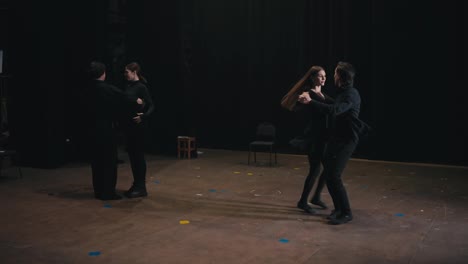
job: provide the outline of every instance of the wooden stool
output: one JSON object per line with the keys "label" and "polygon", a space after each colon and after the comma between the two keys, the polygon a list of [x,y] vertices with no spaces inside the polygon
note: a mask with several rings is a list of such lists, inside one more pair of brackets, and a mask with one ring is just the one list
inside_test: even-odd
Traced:
{"label": "wooden stool", "polygon": [[187,156],[188,159],[192,158],[191,157],[191,151],[196,151],[196,139],[195,137],[183,136],[178,136],[177,139],[177,150],[179,160],[181,157],[181,152],[184,157]]}

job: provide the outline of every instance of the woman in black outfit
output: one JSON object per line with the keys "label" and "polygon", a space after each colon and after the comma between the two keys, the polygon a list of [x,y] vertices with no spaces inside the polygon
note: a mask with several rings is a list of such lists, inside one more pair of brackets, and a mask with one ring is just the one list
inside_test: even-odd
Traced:
{"label": "woman in black outfit", "polygon": [[314,214],[315,210],[308,204],[308,198],[311,192],[317,177],[320,177],[314,194],[309,203],[317,205],[324,209],[328,208],[320,197],[321,193],[325,184],[325,180],[323,176],[319,176],[324,153],[327,145],[328,126],[330,122],[328,115],[324,115],[320,113],[315,109],[304,103],[306,95],[311,97],[318,101],[326,102],[331,99],[322,93],[321,88],[325,84],[326,74],[323,68],[319,66],[312,66],[302,79],[298,81],[282,100],[282,106],[292,111],[300,113],[304,118],[307,125],[302,136],[295,140],[291,141],[292,145],[299,144],[298,148],[306,150],[309,164],[309,172],[304,184],[303,192],[296,206],[308,213]]}
{"label": "woman in black outfit", "polygon": [[126,118],[123,122],[123,127],[126,139],[126,146],[130,161],[134,180],[132,187],[124,194],[129,198],[143,197],[147,196],[146,183],[146,163],[144,155],[144,129],[149,117],[154,110],[154,106],[153,101],[146,85],[146,80],[141,74],[141,69],[138,63],[132,62],[125,67],[125,77],[128,82],[125,88],[125,93],[129,99],[138,98],[143,99],[143,105],[135,109],[132,115]]}

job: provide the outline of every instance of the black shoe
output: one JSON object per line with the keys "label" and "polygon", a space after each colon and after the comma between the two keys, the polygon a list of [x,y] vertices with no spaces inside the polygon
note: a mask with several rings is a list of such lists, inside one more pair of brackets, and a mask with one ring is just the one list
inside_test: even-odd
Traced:
{"label": "black shoe", "polygon": [[306,203],[300,202],[297,203],[297,208],[304,210],[305,212],[311,214],[315,214],[316,212],[315,210]]}
{"label": "black shoe", "polygon": [[131,189],[124,193],[126,194],[124,194],[127,198],[131,198],[144,197],[148,196],[147,191],[145,190],[139,190],[131,188]]}
{"label": "black shoe", "polygon": [[117,194],[114,194],[109,196],[102,195],[96,196],[97,199],[104,200],[119,200],[123,198],[121,196]]}
{"label": "black shoe", "polygon": [[338,225],[346,223],[352,220],[353,219],[352,215],[348,214],[344,214],[346,215],[342,215],[335,217],[337,218],[332,218],[329,222],[329,224],[334,225]]}
{"label": "black shoe", "polygon": [[325,217],[330,220],[333,219],[334,219],[341,213],[340,211],[332,210],[331,214],[329,216]]}
{"label": "black shoe", "polygon": [[320,207],[323,209],[327,209],[328,208],[326,204],[322,201],[320,200],[312,200],[311,203]]}

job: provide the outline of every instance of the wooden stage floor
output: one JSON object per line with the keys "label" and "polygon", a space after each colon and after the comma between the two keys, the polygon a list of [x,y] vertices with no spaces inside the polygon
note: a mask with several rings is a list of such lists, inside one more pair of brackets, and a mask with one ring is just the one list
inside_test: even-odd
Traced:
{"label": "wooden stage floor", "polygon": [[[24,178],[18,179],[14,166],[5,168],[0,179],[0,197],[2,212],[0,219],[0,263],[34,263],[175,263],[250,263],[373,263],[468,263],[468,168],[417,164],[409,164],[351,159],[343,175],[354,214],[353,222],[338,226],[327,225],[325,217],[331,210],[320,210],[318,215],[307,215],[295,207],[300,195],[308,168],[306,156],[278,154],[278,166],[270,167],[266,163],[267,155],[259,154],[260,165],[247,166],[247,152],[222,150],[202,149],[199,158],[190,160],[148,155],[148,198],[101,201],[93,198],[89,164],[75,163],[53,170],[22,168]],[[118,191],[122,194],[132,183],[130,167],[124,152],[120,154],[127,161],[119,166]],[[332,208],[331,199],[325,187],[322,199]]]}

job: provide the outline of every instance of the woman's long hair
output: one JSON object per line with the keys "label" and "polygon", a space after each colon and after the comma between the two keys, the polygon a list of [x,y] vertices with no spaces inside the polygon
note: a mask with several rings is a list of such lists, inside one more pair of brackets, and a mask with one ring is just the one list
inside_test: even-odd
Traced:
{"label": "woman's long hair", "polygon": [[308,79],[312,76],[313,76],[317,75],[319,71],[324,71],[324,69],[320,66],[312,66],[307,72],[290,90],[282,99],[281,102],[281,106],[291,111],[292,111],[297,101],[299,96],[303,91],[303,87]]}
{"label": "woman's long hair", "polygon": [[141,75],[141,68],[139,64],[135,62],[131,62],[125,66],[125,68],[131,71],[135,71],[140,80],[144,83],[148,83],[147,82],[146,78]]}

